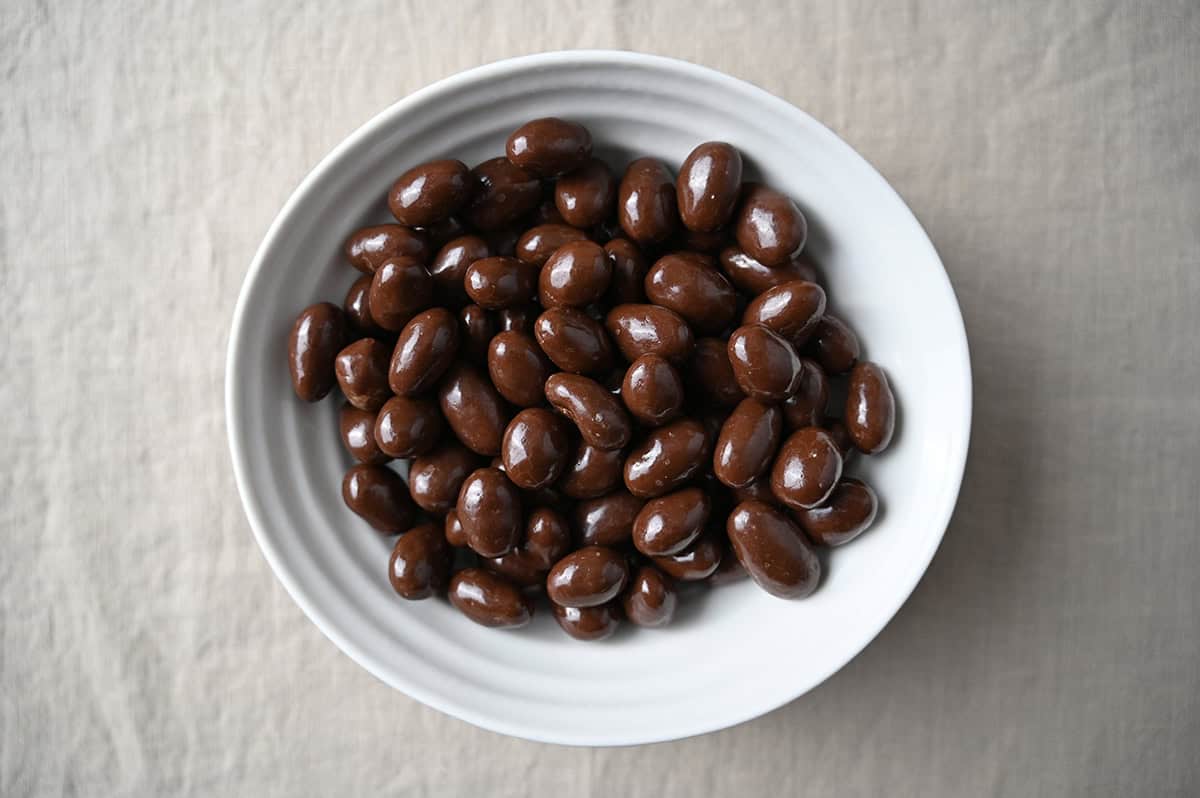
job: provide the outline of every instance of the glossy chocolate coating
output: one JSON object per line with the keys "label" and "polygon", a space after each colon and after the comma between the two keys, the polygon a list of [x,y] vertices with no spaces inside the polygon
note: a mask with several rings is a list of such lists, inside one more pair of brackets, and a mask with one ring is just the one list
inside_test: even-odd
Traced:
{"label": "glossy chocolate coating", "polygon": [[563,419],[550,411],[540,408],[528,408],[518,413],[509,424],[503,437],[501,453],[505,470],[509,477],[517,486],[527,490],[536,490],[553,484],[564,470],[569,454],[569,440]]}
{"label": "glossy chocolate coating", "polygon": [[344,448],[357,462],[368,464],[384,464],[392,458],[380,449],[375,439],[374,430],[377,413],[361,410],[348,403],[344,403],[339,412],[339,429]]}
{"label": "glossy chocolate coating", "polygon": [[293,388],[297,396],[303,401],[314,402],[324,398],[336,384],[335,360],[348,338],[347,323],[342,310],[331,303],[323,302],[306,307],[298,316],[289,335],[288,362]]}
{"label": "glossy chocolate coating", "polygon": [[535,321],[534,330],[535,338],[543,351],[561,370],[578,374],[594,374],[604,372],[610,368],[613,360],[612,347],[604,330],[597,322],[579,309],[561,307],[547,310]]}
{"label": "glossy chocolate coating", "polygon": [[691,328],[700,334],[716,334],[727,328],[736,316],[737,300],[733,287],[722,273],[694,253],[677,253],[664,256],[657,261],[646,276],[645,293],[652,303],[670,309],[685,319]]}
{"label": "glossy chocolate coating", "polygon": [[582,545],[616,546],[630,540],[634,523],[645,502],[622,488],[600,497],[581,501],[575,505],[573,513],[574,528],[578,542]]}
{"label": "glossy chocolate coating", "polygon": [[753,500],[775,505],[780,503],[771,489],[769,474],[766,474],[742,487],[732,489],[733,497],[737,503]]}
{"label": "glossy chocolate coating", "polygon": [[401,224],[416,227],[426,226],[448,218],[462,207],[470,197],[473,184],[469,168],[462,161],[448,159],[433,161],[417,166],[407,171],[392,185],[387,198],[389,208],[394,216]]}
{"label": "glossy chocolate coating", "polygon": [[742,175],[742,159],[739,150],[724,142],[707,142],[698,146],[688,155],[681,168],[676,182],[677,202],[680,216],[684,225],[691,231],[710,232],[723,226],[732,216],[740,195]]}
{"label": "glossy chocolate coating", "polygon": [[720,564],[709,578],[708,583],[714,587],[737,582],[749,576],[730,545],[726,547]]}
{"label": "glossy chocolate coating", "polygon": [[728,356],[738,385],[747,396],[766,402],[778,402],[797,391],[802,375],[803,365],[794,347],[783,337],[761,325],[745,325],[734,331],[727,344]]}
{"label": "glossy chocolate coating", "polygon": [[481,567],[506,578],[527,592],[535,592],[543,587],[547,570],[538,567],[536,560],[527,553],[518,547],[498,557],[490,558],[481,558]]}
{"label": "glossy chocolate coating", "polygon": [[638,626],[649,627],[662,627],[672,620],[678,601],[677,592],[672,581],[657,569],[651,566],[641,566],[633,574],[622,596],[622,604],[627,619]]}
{"label": "glossy chocolate coating", "polygon": [[557,487],[567,496],[574,499],[587,499],[607,494],[622,483],[622,470],[625,454],[619,449],[602,449],[580,442],[577,446]]}
{"label": "glossy chocolate coating", "polygon": [[840,419],[829,419],[828,417],[823,425],[833,441],[842,455],[844,462],[848,461],[857,450],[846,426]]}
{"label": "glossy chocolate coating", "polygon": [[356,279],[347,292],[343,304],[343,308],[346,318],[353,330],[361,334],[373,337],[379,336],[384,330],[375,323],[370,313],[369,290],[373,275],[363,274]]}
{"label": "glossy chocolate coating", "polygon": [[532,597],[525,595],[512,581],[481,568],[466,568],[455,574],[449,583],[449,601],[471,620],[484,626],[494,628],[512,629],[525,626],[531,621],[534,609]]}
{"label": "glossy chocolate coating", "polygon": [[555,205],[553,197],[544,199],[531,214],[528,221],[534,226],[552,224],[556,225],[561,224],[567,224]]}
{"label": "glossy chocolate coating", "polygon": [[538,279],[538,295],[541,305],[545,308],[564,306],[581,308],[599,300],[608,289],[612,276],[612,262],[605,249],[592,241],[582,240],[569,242],[558,248],[545,262]]}
{"label": "glossy chocolate coating", "polygon": [[495,388],[506,400],[520,407],[536,407],[545,400],[544,389],[545,380],[555,371],[553,366],[532,337],[522,332],[508,331],[499,333],[493,337],[489,345],[487,359],[489,375]]}
{"label": "glossy chocolate coating", "polygon": [[742,250],[761,263],[769,267],[784,264],[801,251],[807,239],[807,221],[794,202],[784,194],[761,184],[747,184],[743,192],[740,204],[735,214],[732,227],[739,246]]}
{"label": "glossy chocolate coating", "polygon": [[825,503],[820,507],[793,511],[794,517],[811,540],[818,545],[837,546],[849,542],[868,529],[875,519],[878,508],[878,499],[873,489],[859,479],[843,478],[837,485]]}
{"label": "glossy chocolate coating", "polygon": [[612,260],[613,272],[606,299],[608,305],[633,304],[640,304],[646,301],[644,286],[645,277],[649,270],[649,264],[637,245],[627,239],[615,238],[606,243],[604,248]]}
{"label": "glossy chocolate coating", "polygon": [[427,263],[432,253],[432,249],[425,235],[419,232],[398,224],[382,224],[363,228],[352,234],[346,241],[343,247],[343,253],[352,266],[365,273],[374,273],[382,263],[391,258],[406,256],[411,257],[421,263]]}
{"label": "glossy chocolate coating", "polygon": [[532,560],[543,573],[547,572],[554,564],[568,553],[572,547],[571,531],[567,521],[558,511],[547,507],[539,507],[530,513],[526,523],[525,538],[521,548]]}
{"label": "glossy chocolate coating", "polygon": [[885,372],[876,364],[869,361],[860,361],[851,370],[845,408],[844,421],[849,436],[859,450],[868,454],[877,454],[887,448],[893,436],[895,424],[895,399]]}
{"label": "glossy chocolate coating", "polygon": [[434,252],[450,241],[467,234],[467,228],[463,221],[456,216],[451,216],[421,227],[417,229],[426,237]]}
{"label": "glossy chocolate coating", "polygon": [[566,223],[579,228],[590,228],[611,218],[615,213],[617,183],[610,169],[603,161],[592,158],[577,169],[559,178],[555,183],[554,201],[558,213]]}
{"label": "glossy chocolate coating", "polygon": [[796,280],[817,282],[817,272],[808,256],[802,253],[775,267],[767,267],[734,246],[721,249],[719,259],[720,267],[733,284],[744,294],[755,296],[777,285]]}
{"label": "glossy chocolate coating", "polygon": [[778,406],[763,403],[755,399],[747,398],[740,403],[724,422],[715,447],[713,469],[716,476],[723,484],[733,488],[744,487],[767,472],[778,448],[783,429],[783,414]]}
{"label": "glossy chocolate coating", "polygon": [[620,449],[627,445],[632,434],[632,424],[620,400],[594,380],[574,374],[556,373],[548,378],[545,384],[545,395],[550,404],[574,423],[585,443],[603,449]]}
{"label": "glossy chocolate coating", "polygon": [[399,475],[384,465],[357,464],[347,471],[342,481],[342,495],[346,506],[378,531],[390,534],[397,534],[411,527],[415,513],[406,485]]}
{"label": "glossy chocolate coating", "polygon": [[624,465],[624,481],[630,492],[642,498],[651,498],[669,493],[687,481],[704,467],[711,450],[703,424],[695,419],[685,418],[649,432],[643,441],[632,449]]}
{"label": "glossy chocolate coating", "polygon": [[700,535],[708,521],[712,506],[711,497],[701,488],[693,486],[683,488],[675,492],[649,500],[638,514],[633,525],[633,542],[637,550],[648,556],[663,556],[677,554],[692,544]]}
{"label": "glossy chocolate coating", "polygon": [[820,561],[798,527],[779,509],[760,502],[748,501],[737,506],[727,520],[726,530],[736,556],[754,581],[770,594],[784,599],[801,598],[813,593],[820,581],[821,569]]}
{"label": "glossy chocolate coating", "polygon": [[695,346],[686,368],[689,384],[689,389],[708,399],[711,403],[721,407],[736,406],[745,396],[738,384],[729,358],[726,341],[716,338],[703,338],[696,341]]}
{"label": "glossy chocolate coating", "polygon": [[444,528],[444,535],[447,541],[452,547],[463,548],[467,547],[467,541],[464,529],[458,519],[457,513],[453,508],[445,515]]}
{"label": "glossy chocolate coating", "polygon": [[535,304],[525,304],[502,309],[495,312],[498,331],[503,332],[516,331],[532,336],[535,320],[542,310]]}
{"label": "glossy chocolate coating", "polygon": [[402,597],[409,600],[423,600],[446,589],[449,582],[452,562],[452,553],[441,529],[432,524],[422,524],[409,530],[400,536],[393,549],[389,563],[389,580],[394,590]]}
{"label": "glossy chocolate coating", "polygon": [[393,332],[400,331],[415,314],[433,302],[433,279],[423,265],[415,259],[407,256],[400,256],[383,261],[374,274],[368,294],[372,319],[378,326]]}
{"label": "glossy chocolate coating", "polygon": [[685,320],[672,310],[652,304],[624,304],[612,308],[605,317],[605,326],[620,351],[627,361],[631,362],[646,354],[657,354],[677,364],[685,363],[694,346],[693,332]]}
{"label": "glossy chocolate coating", "polygon": [[399,396],[413,396],[430,390],[454,361],[460,345],[460,332],[459,321],[452,312],[442,307],[435,307],[417,314],[404,327],[399,336],[391,358],[388,379],[391,390]]}
{"label": "glossy chocolate coating", "polygon": [[625,586],[629,577],[629,569],[623,555],[613,549],[599,546],[585,546],[559,560],[551,569],[547,577],[547,594],[553,602],[566,607],[589,607],[601,605],[615,598]]}
{"label": "glossy chocolate coating", "polygon": [[335,371],[339,386],[348,401],[357,408],[370,411],[377,411],[391,395],[387,377],[391,348],[381,341],[371,338],[363,338],[343,348],[337,355],[335,361]]}
{"label": "glossy chocolate coating", "polygon": [[717,534],[709,532],[702,535],[688,547],[676,554],[651,558],[654,566],[676,580],[683,581],[700,581],[708,578],[717,570],[725,553],[724,543]]}
{"label": "glossy chocolate coating", "polygon": [[503,434],[510,417],[508,408],[489,380],[475,368],[459,362],[451,368],[438,386],[438,396],[442,414],[453,432],[463,444],[476,453],[487,456],[499,455]]}
{"label": "glossy chocolate coating", "polygon": [[846,323],[831,314],[826,313],[819,323],[806,349],[820,364],[827,374],[834,375],[846,373],[852,369],[861,354],[858,338]]}
{"label": "glossy chocolate coating", "polygon": [[513,549],[519,541],[523,528],[522,508],[518,489],[501,470],[489,467],[477,469],[468,476],[461,487],[456,507],[458,521],[462,526],[469,547],[482,557],[498,557]]}
{"label": "glossy chocolate coating", "polygon": [[506,143],[506,155],[510,162],[541,177],[552,177],[569,172],[583,165],[590,158],[592,145],[590,133],[580,124],[554,117],[547,117],[529,121],[512,133]]}
{"label": "glossy chocolate coating", "polygon": [[629,164],[619,185],[618,194],[618,219],[624,234],[638,244],[654,244],[667,240],[679,226],[674,181],[668,168],[658,160],[651,158],[640,158]]}
{"label": "glossy chocolate coating", "polygon": [[[541,200],[541,186],[536,176],[510,162],[507,158],[499,157],[485,161],[474,168],[472,172],[475,182],[474,194],[463,215],[470,224],[481,231],[498,231],[513,224],[536,207]],[[498,254],[502,254],[497,247],[492,247]]]}
{"label": "glossy chocolate coating", "polygon": [[819,364],[809,358],[802,358],[802,375],[796,392],[785,400],[782,405],[785,427],[789,432],[808,426],[820,426],[825,416],[825,411],[829,401],[830,390],[829,381]]}
{"label": "glossy chocolate coating", "polygon": [[539,267],[545,264],[558,249],[571,242],[580,241],[588,241],[587,235],[584,231],[565,224],[544,224],[531,228],[523,233],[516,243],[515,254],[522,261]]}
{"label": "glossy chocolate coating", "polygon": [[715,266],[715,255],[730,244],[730,236],[727,229],[723,228],[710,232],[702,232],[687,230],[683,230],[678,240],[679,244],[677,248],[695,253],[701,253],[713,256]]}
{"label": "glossy chocolate coating", "polygon": [[641,424],[652,427],[659,426],[672,420],[680,413],[685,397],[683,381],[678,372],[666,359],[658,355],[648,354],[640,357],[631,364],[623,380],[620,393],[621,399],[632,416]]}
{"label": "glossy chocolate coating", "polygon": [[377,443],[384,452],[394,458],[408,458],[423,454],[432,450],[440,438],[444,424],[436,402],[428,398],[414,398],[397,396],[388,400],[378,413],[374,432]]}
{"label": "glossy chocolate coating", "polygon": [[842,459],[836,445],[828,433],[818,427],[806,427],[791,434],[781,446],[771,471],[771,489],[778,500],[792,509],[805,509],[818,506],[826,500],[841,476],[842,470]]}
{"label": "glossy chocolate coating", "polygon": [[460,344],[460,351],[467,360],[478,365],[485,365],[487,360],[489,344],[496,332],[496,324],[494,318],[483,308],[473,303],[459,310]]}
{"label": "glossy chocolate coating", "polygon": [[466,291],[471,300],[485,309],[500,309],[528,303],[536,294],[537,268],[512,257],[495,256],[475,261],[468,267],[465,278]]}
{"label": "glossy chocolate coating", "polygon": [[454,508],[462,485],[468,475],[481,464],[481,458],[457,442],[447,442],[430,452],[415,458],[411,463],[408,477],[409,489],[412,499],[422,510],[435,516],[445,515]]}
{"label": "glossy chocolate coating", "polygon": [[610,637],[619,626],[620,616],[613,603],[590,607],[566,607],[552,603],[553,614],[560,627],[570,636],[578,640],[587,641],[599,641]]}
{"label": "glossy chocolate coating", "polygon": [[761,324],[775,331],[797,347],[803,346],[813,335],[824,313],[826,306],[826,294],[820,286],[812,282],[797,280],[775,286],[754,298],[743,312],[742,324]]}
{"label": "glossy chocolate coating", "polygon": [[448,241],[437,253],[429,267],[429,271],[435,286],[435,295],[443,302],[456,306],[467,304],[469,300],[465,287],[465,280],[467,269],[475,261],[490,257],[492,253],[485,239],[476,235],[463,235]]}

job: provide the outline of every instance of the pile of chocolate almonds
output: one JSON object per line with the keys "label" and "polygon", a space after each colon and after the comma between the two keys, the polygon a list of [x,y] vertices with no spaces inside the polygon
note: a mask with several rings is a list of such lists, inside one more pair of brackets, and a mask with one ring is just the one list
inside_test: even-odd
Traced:
{"label": "pile of chocolate almonds", "polygon": [[[511,628],[527,624],[543,595],[561,627],[577,639],[607,638],[624,619],[645,627],[670,623],[684,583],[722,583],[748,575],[769,593],[786,599],[808,596],[820,583],[818,548],[846,544],[872,525],[878,506],[873,489],[843,472],[854,453],[875,455],[888,446],[894,429],[895,401],[882,368],[861,358],[856,334],[827,310],[827,296],[804,252],[808,222],[792,199],[764,185],[743,181],[741,153],[725,142],[704,142],[689,154],[676,176],[658,159],[638,158],[619,173],[592,156],[591,134],[579,123],[544,117],[521,126],[507,141],[506,155],[471,167],[452,159],[412,167],[393,184],[386,201],[397,223],[361,228],[346,240],[344,258],[360,272],[340,306],[322,302],[302,310],[291,332],[288,359],[296,395],[311,403],[341,389],[340,437],[354,461],[341,486],[346,505],[382,534],[398,535],[388,568],[392,587],[407,600],[443,594],[469,618],[487,626]],[[845,379],[845,405],[831,409],[831,394],[840,396]],[[408,462],[407,481],[388,463]]]}

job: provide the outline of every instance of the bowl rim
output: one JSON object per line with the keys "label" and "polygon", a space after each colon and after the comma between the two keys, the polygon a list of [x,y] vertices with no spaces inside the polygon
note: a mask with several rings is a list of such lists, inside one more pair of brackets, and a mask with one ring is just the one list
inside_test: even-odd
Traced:
{"label": "bowl rim", "polygon": [[[233,312],[226,358],[224,393],[225,419],[236,487],[254,537],[271,570],[301,611],[338,649],[381,682],[438,711],[487,730],[539,742],[566,745],[608,746],[640,744],[682,739],[739,725],[786,705],[830,678],[869,646],[904,605],[922,579],[944,537],[958,500],[969,450],[973,410],[973,386],[968,339],[959,304],[944,265],[926,231],[907,204],[871,163],[821,122],[785,100],[756,85],[708,67],[675,58],[623,50],[583,49],[542,52],[499,60],[444,77],[396,101],[365,122],[330,151],[301,180],[272,221],[247,270]],[[632,727],[621,737],[582,733],[569,740],[444,701],[440,696],[390,673],[385,677],[371,656],[342,634],[287,566],[266,526],[265,515],[253,490],[239,399],[242,384],[238,362],[244,339],[250,289],[259,276],[286,220],[307,198],[315,184],[349,152],[417,104],[469,86],[519,72],[568,65],[618,65],[663,70],[721,86],[797,121],[845,152],[881,190],[895,198],[921,234],[928,256],[940,267],[941,289],[955,312],[949,317],[961,356],[963,380],[961,428],[954,439],[962,441],[960,450],[952,454],[951,489],[930,525],[939,532],[929,535],[906,587],[895,593],[890,611],[880,614],[881,622],[841,659],[809,684],[799,683],[795,690],[782,691],[772,700],[698,722],[682,731],[648,733]]]}

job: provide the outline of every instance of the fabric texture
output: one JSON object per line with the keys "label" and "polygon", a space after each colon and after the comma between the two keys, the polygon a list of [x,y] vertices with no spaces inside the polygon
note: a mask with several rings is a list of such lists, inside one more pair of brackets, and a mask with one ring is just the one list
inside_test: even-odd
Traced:
{"label": "fabric texture", "polygon": [[[96,4],[14,2],[0,10],[0,332],[0,530],[0,795],[517,795],[1182,796],[1200,792],[1200,240],[1200,3],[1075,0],[1048,3],[840,2],[296,3],[185,0]],[[673,743],[613,750],[568,749],[504,738],[439,714],[384,686],[337,651],[290,601],[256,547],[234,490],[222,408],[225,349],[234,301],[256,246],[288,194],[323,155],[373,114],[415,89],[465,68],[521,53],[607,46],[673,55],[720,69],[777,93],[825,122],[880,169],[920,217],[948,267],[970,334],[976,402],[971,456],[956,514],[941,549],[916,593],[876,641],[832,680],[787,707],[734,729]]]}

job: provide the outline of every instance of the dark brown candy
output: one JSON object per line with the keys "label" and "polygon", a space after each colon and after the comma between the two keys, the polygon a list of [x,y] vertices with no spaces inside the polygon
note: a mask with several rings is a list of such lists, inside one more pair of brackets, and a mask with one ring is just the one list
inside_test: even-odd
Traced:
{"label": "dark brown candy", "polygon": [[506,143],[506,154],[509,161],[518,166],[542,177],[553,177],[573,170],[583,165],[590,158],[592,145],[590,133],[585,127],[577,123],[553,117],[547,117],[533,120],[524,124],[511,134]]}
{"label": "dark brown candy", "polygon": [[465,533],[455,510],[451,509],[446,515],[444,525],[444,534],[447,541],[450,545],[459,548],[463,548],[467,547],[467,541]]}
{"label": "dark brown candy", "polygon": [[522,407],[536,407],[545,400],[544,384],[555,368],[531,336],[521,332],[508,331],[499,333],[493,337],[489,346],[487,359],[489,375],[497,391],[512,404]]}
{"label": "dark brown candy", "polygon": [[339,430],[343,444],[347,452],[358,462],[369,464],[383,464],[392,458],[380,449],[375,439],[374,430],[377,413],[361,410],[346,402],[339,411]]}
{"label": "dark brown candy", "polygon": [[394,590],[402,597],[409,600],[425,599],[446,589],[450,579],[452,552],[441,529],[432,524],[423,524],[408,530],[396,542],[389,561],[389,580]]}
{"label": "dark brown candy", "polygon": [[802,375],[803,365],[793,346],[783,337],[761,325],[746,325],[734,331],[727,344],[728,356],[738,385],[747,396],[766,402],[778,402],[797,391]]}
{"label": "dark brown candy", "polygon": [[719,258],[720,266],[729,279],[742,293],[752,296],[756,296],[777,285],[796,280],[817,282],[817,272],[808,256],[804,252],[777,266],[769,267],[759,262],[736,247],[728,247],[721,250]]}
{"label": "dark brown candy", "polygon": [[429,273],[422,264],[412,257],[401,256],[385,260],[378,268],[374,274],[368,294],[373,322],[383,328],[393,332],[401,330],[416,313],[430,305],[433,299],[433,282]]}
{"label": "dark brown candy", "polygon": [[459,310],[460,342],[460,350],[467,360],[478,365],[485,365],[487,360],[489,344],[496,332],[495,320],[486,310],[474,303]]}
{"label": "dark brown candy", "polygon": [[677,592],[672,581],[657,569],[651,566],[642,566],[635,571],[622,597],[622,603],[625,614],[629,621],[639,626],[648,627],[662,627],[672,620],[678,601]]}
{"label": "dark brown candy", "polygon": [[[482,231],[498,231],[513,224],[536,207],[541,199],[541,186],[536,176],[514,164],[503,156],[482,162],[472,170],[475,182],[474,194],[464,213],[466,220],[473,226]],[[499,254],[503,254],[498,247],[492,247]]]}
{"label": "dark brown candy", "polygon": [[584,231],[565,224],[543,224],[531,228],[521,235],[517,242],[515,252],[520,261],[541,267],[559,249],[570,242],[587,241],[588,237]]}
{"label": "dark brown candy", "polygon": [[809,342],[807,349],[820,364],[827,374],[834,375],[846,373],[852,369],[860,356],[860,346],[856,335],[842,320],[826,312],[821,320]]}
{"label": "dark brown candy", "polygon": [[699,581],[709,578],[717,569],[725,552],[723,543],[718,535],[710,532],[703,534],[688,547],[678,553],[672,555],[653,557],[652,561],[655,566],[669,576],[680,581]]}
{"label": "dark brown candy", "polygon": [[361,334],[373,337],[383,334],[383,329],[375,323],[370,313],[369,291],[373,275],[365,274],[359,276],[351,286],[346,295],[343,304],[343,309],[347,319],[354,330]]}
{"label": "dark brown candy", "polygon": [[540,348],[563,371],[579,374],[593,374],[605,372],[612,366],[612,348],[604,329],[584,312],[574,308],[561,307],[547,310],[535,322],[534,333]]}
{"label": "dark brown candy", "polygon": [[566,607],[589,607],[601,605],[615,598],[626,585],[629,575],[629,569],[624,557],[614,549],[598,546],[586,546],[564,557],[553,566],[547,577],[547,594],[553,602]]}
{"label": "dark brown candy", "polygon": [[821,572],[821,563],[797,526],[779,509],[760,502],[748,501],[737,506],[727,520],[726,530],[736,556],[753,580],[766,591],[775,596],[788,599],[805,597],[813,592],[819,583]]}
{"label": "dark brown candy", "polygon": [[581,228],[588,228],[602,223],[614,215],[617,185],[611,170],[603,161],[592,158],[569,174],[564,175],[557,180],[555,185],[554,200],[557,211],[566,223]]}
{"label": "dark brown candy", "polygon": [[623,238],[614,238],[604,246],[613,263],[613,273],[606,299],[609,305],[632,304],[644,303],[646,300],[644,286],[645,277],[649,269],[649,264],[635,243]]}
{"label": "dark brown candy", "polygon": [[509,420],[509,411],[501,397],[488,379],[475,368],[461,363],[452,366],[438,387],[438,396],[442,414],[453,432],[463,444],[476,453],[487,456],[499,455],[504,431]]}
{"label": "dark brown candy", "polygon": [[803,427],[820,425],[825,416],[825,411],[829,401],[830,390],[829,381],[821,367],[812,359],[802,358],[802,375],[796,392],[785,400],[782,405],[784,416],[785,428],[790,432]]}
{"label": "dark brown candy", "polygon": [[363,338],[343,348],[335,358],[335,370],[338,384],[346,398],[351,404],[363,410],[377,411],[392,394],[388,384],[388,368],[390,357],[390,347],[377,339]]}
{"label": "dark brown candy", "polygon": [[485,309],[497,309],[517,306],[531,301],[536,294],[537,268],[512,257],[497,256],[477,260],[468,267],[465,278],[466,291],[471,300]]}
{"label": "dark brown candy", "polygon": [[498,331],[503,332],[508,332],[512,331],[519,332],[532,336],[535,322],[538,315],[540,315],[541,310],[536,304],[525,304],[501,309],[495,312]]}
{"label": "dark brown candy", "polygon": [[411,257],[421,263],[427,263],[432,253],[430,245],[424,234],[398,224],[383,224],[360,229],[351,235],[344,244],[343,251],[346,258],[356,269],[365,273],[373,273],[385,261],[394,257]]}
{"label": "dark brown candy", "polygon": [[857,450],[846,426],[841,420],[827,418],[823,425],[840,452],[845,463]]}
{"label": "dark brown candy", "polygon": [[461,487],[456,508],[458,521],[462,526],[469,547],[482,557],[498,557],[513,549],[519,541],[524,526],[519,491],[501,470],[494,468],[480,468],[470,474]]}
{"label": "dark brown candy", "polygon": [[557,487],[567,496],[574,499],[587,499],[607,494],[622,483],[622,470],[624,455],[621,449],[601,449],[581,442],[576,448]]}
{"label": "dark brown candy", "polygon": [[612,308],[605,317],[605,325],[620,351],[627,361],[631,362],[646,354],[657,354],[677,364],[685,363],[694,346],[693,334],[685,320],[672,310],[652,304],[624,304]]}
{"label": "dark brown candy", "polygon": [[410,494],[415,503],[424,511],[436,516],[445,515],[454,508],[462,485],[468,475],[480,465],[480,457],[456,442],[446,443],[427,454],[416,457],[411,463],[408,478]]}
{"label": "dark brown candy", "polygon": [[805,509],[818,506],[826,500],[841,476],[842,468],[842,459],[836,445],[828,433],[818,427],[807,427],[792,433],[781,446],[771,471],[771,489],[778,500],[792,509]]}
{"label": "dark brown candy", "polygon": [[431,451],[437,443],[443,428],[443,420],[436,403],[432,399],[403,397],[397,396],[388,400],[378,413],[374,431],[378,447],[393,458],[409,458]]}
{"label": "dark brown candy", "polygon": [[545,384],[545,396],[553,407],[568,418],[576,427],[584,441],[589,445],[604,449],[621,449],[629,442],[632,432],[632,425],[620,401],[595,380],[577,375],[565,373],[557,373],[548,378]]}
{"label": "dark brown candy", "polygon": [[725,407],[735,405],[742,400],[745,396],[738,384],[729,358],[726,342],[717,338],[703,338],[697,340],[686,370],[689,378],[689,388],[718,406]]}
{"label": "dark brown candy", "polygon": [[878,501],[875,492],[864,482],[851,478],[844,478],[837,485],[825,503],[819,507],[792,511],[794,516],[810,539],[819,545],[836,546],[849,542],[866,530],[874,522],[878,507]]}
{"label": "dark brown candy", "polygon": [[533,598],[524,594],[512,581],[481,568],[467,568],[456,573],[450,581],[449,592],[450,602],[471,620],[486,627],[510,629],[523,627],[531,621],[534,609]]}
{"label": "dark brown candy", "polygon": [[797,347],[801,347],[812,337],[825,311],[826,297],[824,290],[817,284],[800,279],[778,285],[757,296],[749,303],[742,317],[742,324],[761,324],[775,331]]}
{"label": "dark brown candy", "polygon": [[565,243],[552,254],[542,267],[538,280],[538,295],[541,305],[545,308],[564,306],[582,308],[600,299],[608,288],[612,277],[612,262],[604,248],[594,242],[583,240]]}
{"label": "dark brown candy", "polygon": [[653,498],[670,492],[689,480],[703,468],[711,451],[703,424],[695,419],[685,418],[649,432],[643,441],[632,449],[624,465],[624,481],[630,492],[642,498]]}
{"label": "dark brown candy", "polygon": [[750,500],[759,501],[770,504],[780,504],[771,489],[769,474],[765,474],[744,486],[732,489],[734,499],[738,503]]}
{"label": "dark brown candy", "polygon": [[648,556],[663,556],[677,554],[692,544],[700,535],[708,521],[712,506],[710,496],[703,489],[693,486],[647,501],[638,514],[633,524],[633,542],[637,550]]}
{"label": "dark brown candy", "polygon": [[575,505],[573,518],[577,539],[581,545],[615,546],[629,541],[632,535],[634,522],[644,504],[644,500],[637,498],[622,488],[600,497],[581,501]]}
{"label": "dark brown candy", "polygon": [[677,253],[664,256],[657,261],[646,276],[645,293],[652,303],[670,309],[686,320],[690,327],[700,334],[716,334],[727,328],[736,316],[737,302],[734,290],[725,276],[702,257],[691,253]]}
{"label": "dark brown candy", "polygon": [[429,271],[435,286],[435,294],[441,301],[457,306],[465,304],[469,301],[465,287],[466,271],[473,262],[492,256],[491,249],[482,237],[475,235],[463,235],[447,242],[437,253],[429,267]]}
{"label": "dark brown candy", "polygon": [[444,220],[460,209],[470,197],[473,184],[469,168],[460,161],[447,159],[434,161],[417,166],[404,173],[392,186],[388,194],[388,205],[393,215],[401,224],[420,227]]}
{"label": "dark brown candy", "polygon": [[723,226],[731,217],[739,198],[742,175],[742,160],[740,152],[731,145],[724,142],[706,142],[696,147],[688,156],[681,167],[676,183],[677,202],[682,223],[691,231],[711,232]]}
{"label": "dark brown candy", "polygon": [[867,361],[860,361],[851,370],[845,409],[844,422],[849,436],[859,450],[868,454],[876,454],[887,448],[893,436],[895,424],[895,400],[886,375],[877,364]]}
{"label": "dark brown candy", "polygon": [[348,339],[346,319],[341,309],[331,303],[318,303],[305,308],[298,316],[289,335],[288,362],[293,387],[297,396],[303,401],[314,402],[324,398],[332,389],[337,382],[335,360]]}
{"label": "dark brown candy", "polygon": [[518,413],[509,424],[504,434],[501,451],[505,472],[516,485],[527,490],[536,490],[554,484],[566,466],[569,453],[569,440],[563,419],[550,411],[540,408],[529,408]]}
{"label": "dark brown candy", "polygon": [[775,190],[760,184],[747,184],[733,221],[734,234],[741,249],[767,267],[783,265],[801,251],[807,239],[807,222],[800,210],[790,198]]}
{"label": "dark brown candy", "polygon": [[640,158],[629,164],[620,183],[618,191],[618,217],[621,228],[628,237],[639,244],[653,244],[665,241],[674,233],[679,224],[674,183],[671,173],[660,161],[650,158]]}
{"label": "dark brown candy", "polygon": [[413,396],[430,390],[454,361],[460,345],[460,329],[458,320],[447,308],[435,307],[417,314],[404,327],[399,336],[391,358],[388,380],[391,390],[399,396]]}
{"label": "dark brown candy", "polygon": [[415,511],[404,482],[398,474],[385,466],[358,464],[347,471],[342,481],[342,495],[346,506],[378,531],[389,534],[397,534],[411,527],[414,519]]}
{"label": "dark brown candy", "polygon": [[664,358],[658,355],[646,354],[634,361],[626,372],[621,387],[620,396],[626,407],[636,420],[647,427],[660,426],[678,416],[683,405],[685,394],[683,382],[677,370]]}
{"label": "dark brown candy", "polygon": [[715,446],[713,469],[716,476],[723,484],[733,488],[744,487],[767,472],[778,448],[783,428],[783,414],[777,406],[766,404],[748,397],[740,403],[724,422]]}
{"label": "dark brown candy", "polygon": [[619,626],[620,616],[612,603],[591,607],[566,607],[552,603],[553,614],[558,624],[569,636],[582,641],[598,641],[610,637]]}
{"label": "dark brown candy", "polygon": [[572,549],[571,531],[565,518],[556,510],[545,507],[539,507],[530,514],[526,524],[525,539],[520,549],[531,557],[541,571],[546,572]]}

